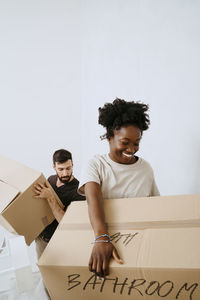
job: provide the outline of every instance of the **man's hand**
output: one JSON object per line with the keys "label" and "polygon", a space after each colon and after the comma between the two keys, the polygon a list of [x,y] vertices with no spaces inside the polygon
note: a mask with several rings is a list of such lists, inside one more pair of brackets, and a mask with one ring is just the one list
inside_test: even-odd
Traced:
{"label": "man's hand", "polygon": [[89,262],[89,269],[90,271],[95,273],[97,276],[104,277],[109,274],[108,267],[109,269],[109,262],[112,257],[113,257],[116,262],[120,264],[123,264],[123,262],[120,258],[116,249],[111,242],[103,242],[99,243],[95,243],[93,248]]}
{"label": "man's hand", "polygon": [[34,198],[39,199],[51,199],[53,195],[52,191],[51,190],[47,185],[46,183],[44,184],[43,184],[38,183],[34,185],[33,192],[35,193]]}
{"label": "man's hand", "polygon": [[47,200],[50,207],[54,216],[58,222],[58,224],[61,220],[65,212],[59,205],[50,187],[48,187],[46,183],[44,184],[38,183],[34,185],[33,192],[35,193],[33,196],[34,198],[39,199],[43,199]]}

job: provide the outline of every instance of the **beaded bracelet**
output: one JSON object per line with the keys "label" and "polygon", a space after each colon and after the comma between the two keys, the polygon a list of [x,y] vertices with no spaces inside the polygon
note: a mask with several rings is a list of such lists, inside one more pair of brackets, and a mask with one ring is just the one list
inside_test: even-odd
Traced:
{"label": "beaded bracelet", "polygon": [[98,243],[110,243],[112,241],[108,240],[101,240],[99,241],[94,241],[93,244]]}
{"label": "beaded bracelet", "polygon": [[[101,235],[95,238],[94,242],[92,243],[102,243],[100,242],[106,243],[111,242],[111,239],[109,235],[108,234],[105,234]],[[98,239],[102,238],[100,237],[106,237],[109,239],[107,240],[102,240],[98,241]]]}

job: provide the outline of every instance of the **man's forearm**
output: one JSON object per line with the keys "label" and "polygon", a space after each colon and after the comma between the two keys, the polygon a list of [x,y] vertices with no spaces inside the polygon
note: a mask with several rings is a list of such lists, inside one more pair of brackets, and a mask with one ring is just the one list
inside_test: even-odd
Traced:
{"label": "man's forearm", "polygon": [[53,214],[58,222],[59,223],[64,215],[65,213],[66,212],[62,209],[61,208],[58,203],[56,199],[55,200],[54,196],[50,196],[52,197],[47,198],[47,200],[51,209]]}

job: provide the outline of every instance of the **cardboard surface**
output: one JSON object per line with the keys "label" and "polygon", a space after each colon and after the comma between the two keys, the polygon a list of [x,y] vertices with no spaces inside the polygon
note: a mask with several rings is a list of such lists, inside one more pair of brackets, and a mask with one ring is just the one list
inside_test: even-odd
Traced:
{"label": "cardboard surface", "polygon": [[3,211],[15,198],[20,192],[15,188],[14,188],[8,184],[4,183],[5,182],[0,181],[0,193],[1,197],[0,206],[0,211]]}
{"label": "cardboard surface", "polygon": [[[82,210],[88,206],[80,205],[72,205],[63,218],[56,232],[39,260],[39,267],[52,300],[75,300],[79,299],[88,300],[98,299],[102,300],[113,299],[156,300],[160,299],[173,300],[200,300],[200,237],[199,214],[196,210],[199,206],[200,199],[199,195],[187,196],[144,198],[141,205],[138,198],[132,199],[121,199],[105,200],[105,212],[112,241],[124,262],[123,266],[118,264],[113,259],[110,263],[110,274],[103,280],[99,279],[92,273],[88,272],[88,263],[93,245],[94,234],[88,222],[87,212]],[[147,215],[147,208],[143,206],[146,201],[150,201]],[[163,208],[164,204],[166,214],[157,207]],[[139,228],[134,228],[135,221],[134,217]],[[134,216],[131,223],[131,211]],[[124,221],[128,228],[123,228]],[[173,205],[173,197],[177,205]],[[123,209],[126,205],[125,216]],[[162,201],[162,206],[157,202]],[[178,205],[181,200],[182,206]],[[85,223],[85,228],[81,227]]]}
{"label": "cardboard surface", "polygon": [[[171,196],[135,198],[113,199],[105,199],[104,202],[105,219],[111,229],[120,226],[120,228],[144,228],[165,226],[169,227],[170,226],[175,227],[178,223],[178,226],[200,226],[200,194],[198,195],[181,195]],[[90,229],[90,223],[88,215],[88,210],[86,202],[77,203],[73,202],[68,209],[68,216],[65,221],[66,228],[81,228]],[[79,216],[77,219],[75,216],[78,210]]]}
{"label": "cardboard surface", "polygon": [[28,167],[9,158],[0,155],[0,180],[1,180],[5,183],[9,184],[10,186],[14,187],[21,192],[24,192],[27,188],[29,186],[42,174],[38,171]]}
{"label": "cardboard surface", "polygon": [[[46,180],[42,173],[32,169],[6,157],[0,156],[0,224],[7,230],[24,236],[27,244],[28,245],[38,236],[43,229],[55,219],[49,206],[46,200],[33,198],[33,186],[36,182],[45,184]],[[52,189],[57,201],[61,202],[56,194]]]}

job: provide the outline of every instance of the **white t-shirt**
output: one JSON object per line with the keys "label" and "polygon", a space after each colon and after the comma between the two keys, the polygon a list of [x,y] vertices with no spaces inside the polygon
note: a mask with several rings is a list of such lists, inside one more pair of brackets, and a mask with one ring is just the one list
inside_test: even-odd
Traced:
{"label": "white t-shirt", "polygon": [[137,162],[133,164],[122,164],[115,162],[110,158],[108,154],[102,155],[96,155],[90,160],[83,170],[80,182],[78,191],[80,194],[84,194],[83,186],[88,182],[94,182],[98,183],[101,187],[102,194],[104,199],[123,198],[143,197],[150,196],[158,196],[159,192],[155,182],[153,170],[152,169],[148,162],[141,158],[138,158]]}

